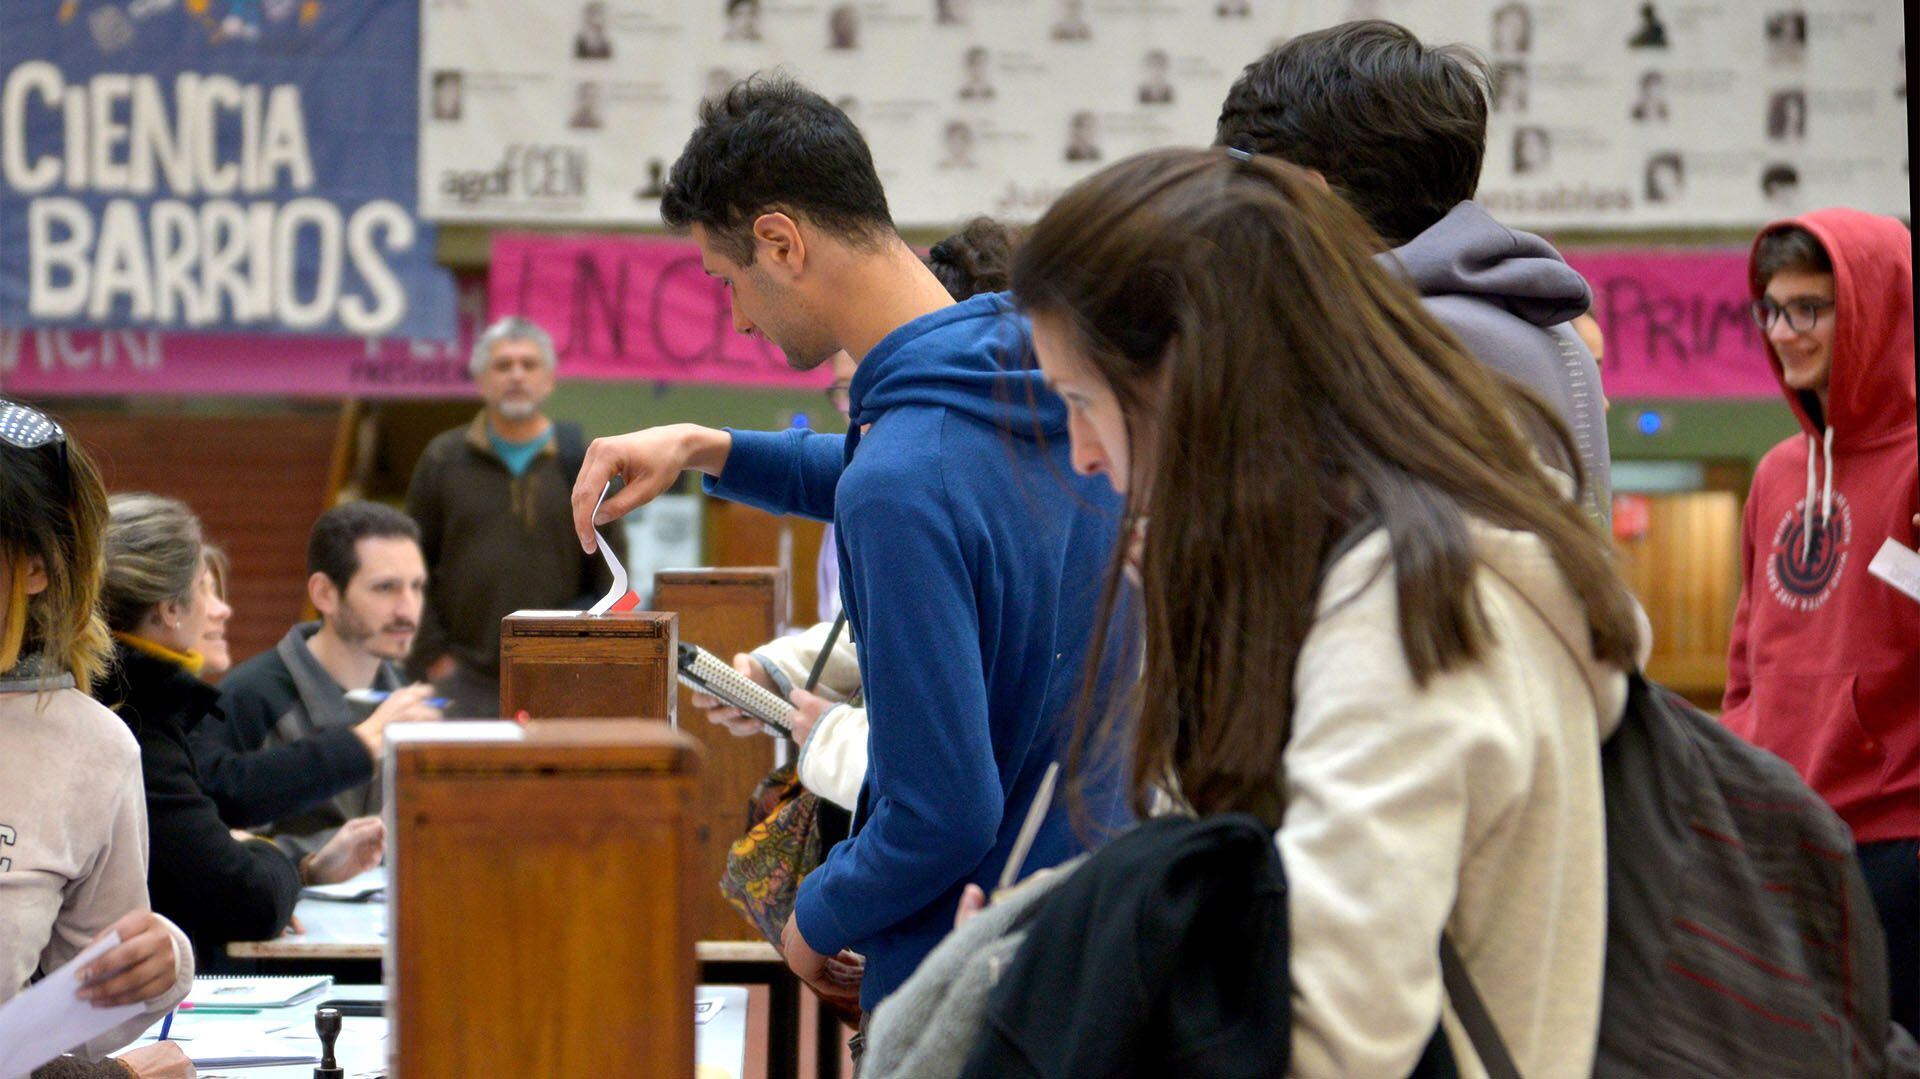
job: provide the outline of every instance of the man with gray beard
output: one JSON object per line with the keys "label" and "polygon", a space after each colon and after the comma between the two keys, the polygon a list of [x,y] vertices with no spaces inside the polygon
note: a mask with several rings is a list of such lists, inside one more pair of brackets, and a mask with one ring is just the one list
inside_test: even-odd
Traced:
{"label": "man with gray beard", "polygon": [[[445,712],[450,716],[489,717],[499,716],[499,629],[502,617],[520,609],[584,608],[611,585],[601,558],[583,554],[573,536],[569,495],[584,455],[584,438],[578,425],[552,421],[541,411],[556,382],[556,357],[551,337],[534,322],[514,315],[495,322],[477,339],[469,366],[484,406],[468,425],[438,434],[421,456],[407,493],[406,510],[419,526],[431,584],[410,663],[450,701]],[[623,535],[615,528],[607,538],[624,555]]]}

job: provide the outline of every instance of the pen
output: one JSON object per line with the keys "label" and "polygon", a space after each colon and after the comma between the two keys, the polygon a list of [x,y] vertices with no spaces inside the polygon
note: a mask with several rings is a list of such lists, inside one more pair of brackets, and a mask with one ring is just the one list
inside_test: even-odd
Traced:
{"label": "pen", "polygon": [[175,1015],[175,1011],[171,1008],[163,1020],[160,1032],[157,1040],[163,1041],[168,1039],[169,1031]]}
{"label": "pen", "polygon": [[189,1002],[184,1002],[177,1006],[179,1011],[192,1011],[210,1014],[259,1014],[262,1009],[251,1007],[239,1007],[219,1005],[202,1005]]}

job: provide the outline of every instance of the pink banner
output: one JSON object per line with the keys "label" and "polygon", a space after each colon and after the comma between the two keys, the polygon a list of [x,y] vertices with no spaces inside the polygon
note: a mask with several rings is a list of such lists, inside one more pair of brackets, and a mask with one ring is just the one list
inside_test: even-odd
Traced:
{"label": "pink banner", "polygon": [[485,286],[479,277],[459,281],[456,323],[459,335],[452,341],[229,334],[176,334],[155,331],[0,329],[0,392],[30,397],[97,396],[268,396],[377,399],[465,397],[475,393],[467,367],[478,320],[485,316]]}
{"label": "pink banner", "polygon": [[1764,342],[1750,316],[1744,250],[1568,250],[1565,257],[1591,283],[1595,312],[1605,339],[1602,379],[1606,395],[1615,400],[1639,397],[1692,398],[1776,397],[1780,391],[1769,369]]}
{"label": "pink banner", "polygon": [[735,334],[725,286],[704,274],[696,246],[685,241],[610,235],[552,235],[504,232],[493,237],[489,293],[493,318],[515,313],[532,319],[554,335],[562,378],[714,383],[773,388],[820,388],[831,384],[831,371],[824,366],[808,373],[788,368],[780,351],[761,337]]}

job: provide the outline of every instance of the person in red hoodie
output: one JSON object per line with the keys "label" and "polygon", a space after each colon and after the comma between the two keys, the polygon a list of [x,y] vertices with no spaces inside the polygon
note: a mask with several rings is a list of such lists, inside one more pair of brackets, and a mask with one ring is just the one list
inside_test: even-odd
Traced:
{"label": "person in red hoodie", "polygon": [[1804,432],[1779,443],[1760,461],[1746,505],[1742,530],[1743,584],[1732,633],[1722,721],[1740,736],[1788,761],[1848,823],[1887,936],[1893,1019],[1920,1032],[1920,605],[1866,570],[1887,537],[1913,548],[1920,514],[1920,470],[1917,466],[1911,234],[1895,218],[1833,208],[1771,224],[1756,239],[1749,262],[1749,283],[1772,368]]}

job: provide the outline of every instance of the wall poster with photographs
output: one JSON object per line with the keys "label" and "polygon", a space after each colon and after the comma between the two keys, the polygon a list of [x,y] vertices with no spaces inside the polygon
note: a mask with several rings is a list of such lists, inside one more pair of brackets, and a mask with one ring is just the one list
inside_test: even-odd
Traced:
{"label": "wall poster with photographs", "polygon": [[1752,224],[1811,206],[1844,203],[1901,216],[1908,213],[1904,17],[1895,0],[1665,0],[1593,4],[1569,0],[582,0],[530,5],[509,0],[425,0],[421,70],[421,212],[438,220],[597,225],[657,224],[663,178],[694,124],[699,101],[755,70],[787,69],[845,109],[867,136],[899,224],[943,228],[976,213],[1030,221],[1066,187],[1104,164],[1153,146],[1209,144],[1223,94],[1246,64],[1287,37],[1355,17],[1402,21],[1429,42],[1459,42],[1486,58],[1493,104],[1480,198],[1503,220],[1532,228]]}

